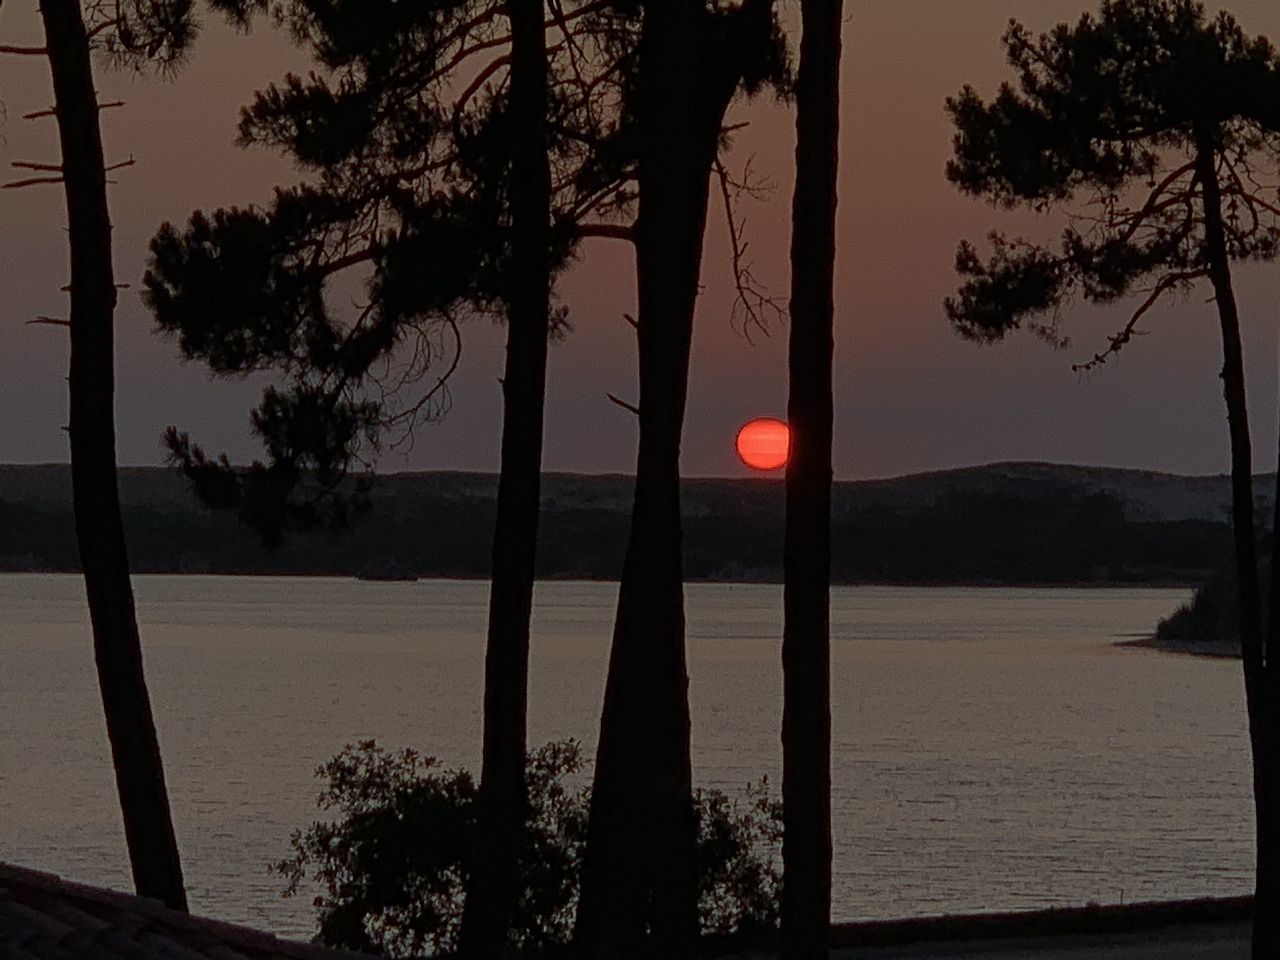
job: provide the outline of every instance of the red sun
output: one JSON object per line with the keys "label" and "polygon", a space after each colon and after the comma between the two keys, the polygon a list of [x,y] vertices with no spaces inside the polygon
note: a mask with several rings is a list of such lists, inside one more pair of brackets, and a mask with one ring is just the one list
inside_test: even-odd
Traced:
{"label": "red sun", "polygon": [[775,418],[759,418],[746,423],[738,433],[736,443],[738,453],[744,464],[756,470],[767,471],[778,469],[786,465],[789,451],[790,435],[788,424]]}

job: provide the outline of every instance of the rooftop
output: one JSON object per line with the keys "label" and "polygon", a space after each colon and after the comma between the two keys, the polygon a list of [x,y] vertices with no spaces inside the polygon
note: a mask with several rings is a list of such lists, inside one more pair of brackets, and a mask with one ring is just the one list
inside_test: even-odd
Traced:
{"label": "rooftop", "polygon": [[306,943],[287,941],[254,929],[173,911],[158,901],[72,882],[47,873],[0,863],[0,955],[6,960],[241,960],[369,960],[368,956]]}

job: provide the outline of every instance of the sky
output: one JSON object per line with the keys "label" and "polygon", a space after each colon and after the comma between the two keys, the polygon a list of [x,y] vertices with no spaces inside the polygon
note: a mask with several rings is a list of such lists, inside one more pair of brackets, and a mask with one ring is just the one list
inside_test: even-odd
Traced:
{"label": "sky", "polygon": [[[1228,470],[1227,431],[1220,384],[1221,344],[1208,290],[1152,312],[1141,336],[1114,362],[1084,377],[1070,367],[1099,349],[1128,313],[1077,306],[1063,316],[1069,347],[1058,352],[1025,333],[990,347],[964,342],[949,329],[940,304],[955,287],[954,254],[958,240],[1027,227],[1027,221],[960,195],[943,177],[952,138],[943,100],[968,83],[989,94],[1007,74],[998,40],[1011,16],[1039,31],[1080,15],[1081,0],[845,0],[836,305],[835,470],[837,479],[871,478],[1006,460],[1040,460],[1212,474]],[[156,337],[137,293],[148,241],[162,221],[185,222],[192,210],[266,201],[273,185],[294,183],[301,175],[283,157],[234,145],[237,112],[258,88],[308,63],[284,36],[263,25],[241,36],[211,18],[189,61],[173,80],[99,70],[100,98],[126,104],[102,114],[109,162],[133,158],[111,191],[117,277],[127,283],[117,315],[117,421],[121,464],[161,463],[160,434],[171,423],[239,462],[258,453],[247,418],[265,380],[212,380],[201,365],[181,363],[175,345]],[[26,323],[31,317],[65,311],[65,210],[57,187],[0,192],[0,462],[66,462],[65,332]],[[545,468],[556,471],[628,473],[635,467],[635,418],[606,397],[636,398],[634,333],[624,319],[635,303],[633,256],[619,241],[593,240],[560,286],[575,332],[550,352]],[[735,431],[751,417],[786,415],[786,325],[748,340],[730,319],[732,289],[723,209],[710,213],[681,465],[688,476],[741,476],[749,473],[735,455]],[[411,451],[383,455],[381,470],[497,470],[503,330],[486,320],[466,325],[463,362],[451,385],[452,409],[442,421],[421,427]],[[774,185],[767,198],[742,207],[755,273],[777,295],[786,297],[794,118],[784,107],[768,100],[736,105],[731,120],[746,123],[727,162],[736,171],[747,161]],[[1238,276],[1258,470],[1276,464],[1279,265],[1241,270]],[[0,57],[0,164],[56,161],[56,131],[51,120],[25,121],[20,115],[50,106],[47,64],[37,57]],[[0,44],[40,44],[36,0],[9,0],[0,12]],[[1248,31],[1280,38],[1280,7],[1271,0],[1234,0],[1230,7]]]}

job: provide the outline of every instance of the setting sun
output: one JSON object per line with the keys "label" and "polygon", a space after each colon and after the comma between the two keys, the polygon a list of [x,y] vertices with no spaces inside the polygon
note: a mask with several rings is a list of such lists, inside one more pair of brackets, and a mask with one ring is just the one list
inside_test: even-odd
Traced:
{"label": "setting sun", "polygon": [[759,418],[746,423],[738,433],[736,443],[738,453],[743,462],[753,469],[765,471],[774,470],[785,466],[788,457],[790,436],[788,424],[775,418]]}

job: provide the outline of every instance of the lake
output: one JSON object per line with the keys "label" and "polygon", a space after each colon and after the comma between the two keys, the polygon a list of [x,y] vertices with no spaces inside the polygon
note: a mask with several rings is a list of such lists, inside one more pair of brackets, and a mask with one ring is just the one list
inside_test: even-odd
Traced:
{"label": "lake", "polygon": [[[1240,666],[1115,646],[1116,639],[1146,632],[1189,594],[1183,589],[959,589],[855,587],[832,590],[834,916],[851,919],[1244,893],[1252,888],[1252,818]],[[150,683],[193,911],[296,936],[312,933],[310,895],[284,901],[265,864],[288,853],[289,832],[316,819],[314,768],[349,742],[370,738],[478,769],[487,583],[447,581],[388,583],[322,578],[135,577]],[[72,880],[129,889],[128,871],[95,679],[81,580],[74,576],[0,575],[0,859],[56,872]],[[764,775],[780,788],[780,586],[696,584],[687,591],[695,778],[733,792]],[[530,696],[530,743],[572,737],[594,745],[617,585],[550,581],[537,589]]]}

